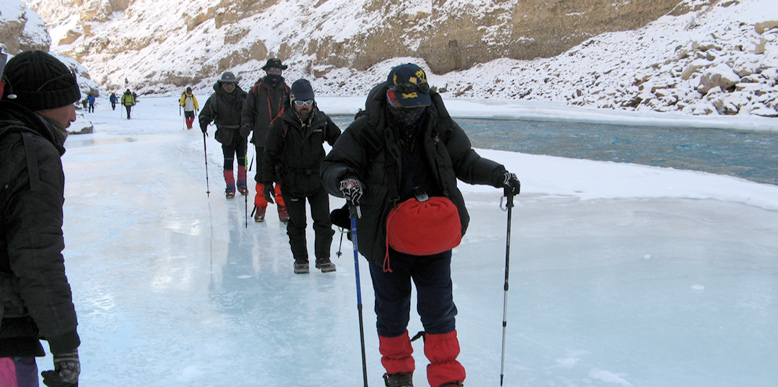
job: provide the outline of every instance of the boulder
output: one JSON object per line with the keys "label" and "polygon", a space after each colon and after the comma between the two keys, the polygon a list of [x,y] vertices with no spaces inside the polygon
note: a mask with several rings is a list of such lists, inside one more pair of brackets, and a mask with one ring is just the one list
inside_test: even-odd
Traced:
{"label": "boulder", "polygon": [[714,67],[708,68],[703,74],[700,80],[700,84],[698,85],[697,90],[704,94],[705,94],[714,87],[719,87],[723,90],[727,90],[737,84],[741,79],[727,64],[721,64]]}

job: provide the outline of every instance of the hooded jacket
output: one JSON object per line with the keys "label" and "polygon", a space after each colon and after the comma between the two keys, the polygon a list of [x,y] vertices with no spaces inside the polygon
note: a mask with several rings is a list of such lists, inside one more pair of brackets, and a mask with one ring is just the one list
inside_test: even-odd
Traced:
{"label": "hooded jacket", "polygon": [[272,87],[265,77],[258,80],[248,93],[241,115],[242,135],[247,138],[249,131],[253,131],[251,142],[261,148],[266,147],[266,140],[273,120],[283,112],[285,107],[289,107],[290,95],[290,90],[283,77]]}
{"label": "hooded jacket", "polygon": [[227,93],[222,87],[221,82],[217,81],[213,86],[214,92],[208,99],[201,110],[198,117],[201,128],[206,126],[213,121],[217,128],[217,132],[214,137],[221,143],[225,145],[233,144],[234,140],[239,134],[239,128],[241,120],[241,112],[246,96],[246,92],[240,88],[238,84],[232,93]]}
{"label": "hooded jacket", "polygon": [[[386,96],[387,86],[384,82],[371,90],[366,102],[366,114],[354,121],[340,137],[322,163],[321,173],[323,184],[328,193],[340,197],[339,184],[344,178],[355,177],[363,183],[364,189],[360,202],[362,217],[356,220],[359,233],[359,251],[372,263],[382,265],[386,252],[386,220],[390,210],[400,202],[402,171],[402,154],[396,132],[388,123],[386,115]],[[438,93],[431,91],[432,105],[426,108],[417,141],[421,141],[422,157],[426,162],[430,176],[443,196],[451,200],[457,206],[464,236],[469,223],[469,217],[462,194],[457,187],[457,178],[467,183],[500,186],[505,169],[502,165],[481,157],[473,150],[466,134],[450,117]]]}
{"label": "hooded jacket", "polygon": [[286,109],[284,113],[274,121],[266,142],[266,146],[262,168],[262,176],[266,182],[275,181],[281,184],[284,193],[294,197],[303,197],[308,196],[322,189],[321,177],[319,173],[321,162],[326,154],[322,144],[325,141],[332,146],[342,133],[339,127],[323,112],[314,105],[308,121],[304,123],[299,119],[293,108]]}
{"label": "hooded jacket", "polygon": [[70,287],[65,272],[63,255],[64,241],[62,233],[64,177],[60,156],[64,153],[64,139],[52,125],[57,125],[24,107],[9,101],[0,101],[0,316],[0,357],[17,356],[44,356],[38,340],[42,337],[48,340],[52,353],[65,353],[76,349],[80,343],[77,331],[77,320]]}

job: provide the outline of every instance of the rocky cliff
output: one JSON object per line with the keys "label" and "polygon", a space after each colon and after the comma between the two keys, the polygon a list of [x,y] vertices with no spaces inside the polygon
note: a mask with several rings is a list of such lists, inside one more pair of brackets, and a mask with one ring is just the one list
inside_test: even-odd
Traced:
{"label": "rocky cliff", "polygon": [[[677,7],[681,0],[434,0],[322,0],[315,2],[268,0],[221,0],[217,4],[194,1],[176,1],[173,7],[161,6],[158,0],[28,0],[27,4],[51,23],[64,27],[55,40],[54,45],[73,45],[65,52],[84,61],[106,54],[133,51],[141,56],[157,50],[156,60],[166,59],[156,47],[173,36],[191,36],[220,35],[221,39],[184,39],[183,44],[206,44],[211,51],[207,57],[190,58],[204,63],[208,72],[220,72],[251,60],[261,61],[271,55],[286,60],[303,57],[316,57],[309,64],[313,66],[347,67],[362,70],[391,57],[414,57],[424,59],[432,71],[439,74],[464,69],[499,58],[530,59],[555,56],[592,37],[604,32],[636,29],[669,12],[681,13],[688,11],[688,7]],[[189,78],[198,79],[205,74],[189,74]]]}

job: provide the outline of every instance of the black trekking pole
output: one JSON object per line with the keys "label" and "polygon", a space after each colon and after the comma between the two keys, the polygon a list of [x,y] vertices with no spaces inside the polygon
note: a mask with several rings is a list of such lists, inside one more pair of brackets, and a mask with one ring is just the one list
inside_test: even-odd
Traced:
{"label": "black trekking pole", "polygon": [[[248,213],[247,204],[248,192],[244,195],[244,200],[245,214],[246,218],[245,219],[245,228],[248,228],[248,219],[249,215]],[[244,152],[244,171],[247,175],[246,169],[247,171],[248,166],[247,161],[248,161],[245,154],[247,152]],[[246,189],[248,189],[247,180],[246,182]]]}
{"label": "black trekking pole", "polygon": [[207,156],[206,135],[206,134],[207,133],[203,132],[204,146],[205,164],[206,178],[207,190],[207,194],[208,198],[210,194],[209,183],[208,173]]}
{"label": "black trekking pole", "polygon": [[504,194],[506,198],[507,224],[506,249],[505,266],[504,300],[502,329],[502,342],[501,365],[500,386],[503,386],[505,357],[507,318],[507,309],[508,303],[507,298],[509,287],[509,267],[510,251],[511,229],[512,209],[514,205],[513,201],[514,195],[510,187],[505,188]]}
{"label": "black trekking pole", "polygon": [[358,258],[357,228],[356,219],[362,215],[358,204],[351,201],[349,201],[349,214],[351,221],[351,230],[353,245],[357,298],[357,305],[359,321],[362,363],[364,387],[368,386],[365,345],[364,330],[362,308],[360,277]]}

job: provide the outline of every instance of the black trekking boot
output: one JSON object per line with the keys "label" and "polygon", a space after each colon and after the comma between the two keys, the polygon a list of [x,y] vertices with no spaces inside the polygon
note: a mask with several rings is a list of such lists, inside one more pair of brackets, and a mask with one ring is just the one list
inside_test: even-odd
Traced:
{"label": "black trekking boot", "polygon": [[385,386],[390,387],[413,387],[412,378],[412,372],[404,373],[384,374]]}
{"label": "black trekking boot", "polygon": [[336,266],[331,261],[329,257],[325,258],[318,258],[317,257],[315,266],[319,269],[324,273],[332,272],[336,271]]}

